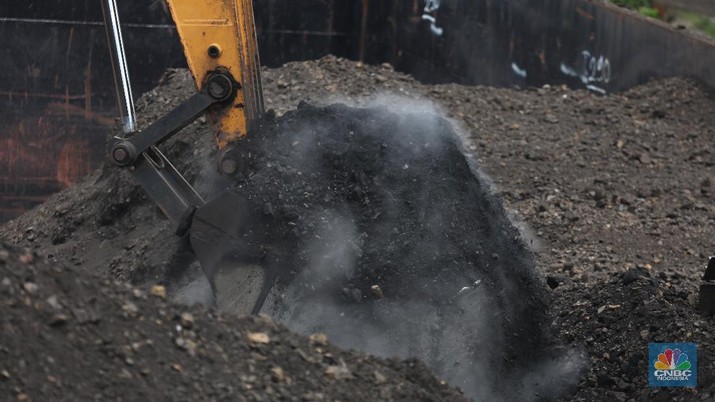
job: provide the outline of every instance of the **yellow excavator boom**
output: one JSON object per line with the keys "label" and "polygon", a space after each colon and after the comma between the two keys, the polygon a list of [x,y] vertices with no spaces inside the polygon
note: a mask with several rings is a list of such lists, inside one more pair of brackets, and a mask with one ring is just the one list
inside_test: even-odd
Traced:
{"label": "yellow excavator boom", "polygon": [[199,90],[201,90],[209,73],[219,70],[228,71],[238,82],[238,90],[231,107],[209,110],[209,117],[217,129],[217,142],[220,149],[246,135],[263,112],[264,108],[260,76],[260,69],[252,2],[251,0],[167,0],[181,40],[189,67]]}

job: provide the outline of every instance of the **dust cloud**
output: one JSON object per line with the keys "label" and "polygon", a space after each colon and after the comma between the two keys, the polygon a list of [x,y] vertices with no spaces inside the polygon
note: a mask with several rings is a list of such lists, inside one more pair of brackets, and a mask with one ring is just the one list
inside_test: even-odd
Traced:
{"label": "dust cloud", "polygon": [[249,173],[231,190],[246,196],[252,207],[245,213],[265,216],[264,248],[281,251],[271,257],[271,269],[280,273],[261,312],[272,316],[293,330],[305,334],[323,332],[335,344],[387,357],[420,358],[439,376],[477,400],[524,401],[555,397],[575,386],[586,361],[582,352],[557,345],[550,338],[547,296],[535,266],[527,230],[520,230],[493,192],[493,185],[466,150],[468,142],[457,125],[442,117],[443,113],[430,102],[383,94],[359,104],[360,109],[338,104],[320,108],[304,104],[274,121],[263,124],[253,139],[245,144]]}

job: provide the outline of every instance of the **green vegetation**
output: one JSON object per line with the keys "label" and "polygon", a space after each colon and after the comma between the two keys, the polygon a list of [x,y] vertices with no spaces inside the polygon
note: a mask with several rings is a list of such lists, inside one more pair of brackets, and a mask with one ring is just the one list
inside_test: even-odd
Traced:
{"label": "green vegetation", "polygon": [[683,21],[690,25],[694,29],[701,31],[715,38],[715,22],[710,18],[704,15],[691,12],[682,12],[678,14],[678,18]]}
{"label": "green vegetation", "polygon": [[683,25],[694,30],[700,31],[710,36],[715,37],[715,20],[705,15],[687,11],[670,10],[664,15],[657,9],[653,7],[653,0],[611,0],[611,2],[619,6],[635,10],[642,15],[653,18],[665,20],[675,25]]}
{"label": "green vegetation", "polygon": [[652,0],[611,0],[614,4],[631,9],[636,10],[642,15],[653,18],[661,18],[660,14],[658,10],[652,7]]}
{"label": "green vegetation", "polygon": [[657,9],[650,7],[639,7],[638,10],[639,13],[645,16],[653,18],[659,18],[661,17],[659,12]]}
{"label": "green vegetation", "polygon": [[612,0],[613,3],[620,6],[638,10],[638,9],[643,8],[651,8],[652,4],[652,0]]}

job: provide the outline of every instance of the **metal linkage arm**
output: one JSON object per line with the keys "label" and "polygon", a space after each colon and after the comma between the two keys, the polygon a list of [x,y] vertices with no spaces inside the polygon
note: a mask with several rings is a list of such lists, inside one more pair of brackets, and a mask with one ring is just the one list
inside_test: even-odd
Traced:
{"label": "metal linkage arm", "polygon": [[193,188],[160,151],[153,146],[149,151],[142,153],[140,157],[130,170],[133,176],[172,223],[177,235],[184,235],[190,228],[194,211],[206,203]]}
{"label": "metal linkage arm", "polygon": [[228,72],[214,72],[208,77],[207,82],[202,91],[192,96],[177,107],[142,131],[129,138],[118,138],[112,145],[110,151],[110,157],[114,163],[120,166],[127,166],[134,163],[140,155],[151,147],[161,143],[188,125],[205,112],[212,104],[226,102],[235,96],[235,83]]}
{"label": "metal linkage arm", "polygon": [[108,158],[117,165],[127,168],[176,227],[179,234],[186,232],[191,224],[194,211],[206,203],[185,179],[156,147],[207,111],[218,128],[217,143],[222,152],[220,167],[225,174],[234,174],[239,166],[229,145],[245,135],[263,112],[263,106],[252,4],[251,0],[168,0],[193,75],[199,92],[142,131],[136,132],[133,101],[116,0],[102,0],[105,22],[113,63],[124,136],[115,138],[110,142]]}
{"label": "metal linkage arm", "polygon": [[236,94],[236,85],[229,73],[218,71],[210,76],[202,91],[192,96],[180,105],[145,129],[129,138],[116,138],[110,147],[109,158],[117,165],[129,168],[135,178],[175,226],[177,234],[183,234],[190,228],[194,210],[206,203],[161,152],[155,146],[166,140],[199,117],[212,105],[228,103]]}

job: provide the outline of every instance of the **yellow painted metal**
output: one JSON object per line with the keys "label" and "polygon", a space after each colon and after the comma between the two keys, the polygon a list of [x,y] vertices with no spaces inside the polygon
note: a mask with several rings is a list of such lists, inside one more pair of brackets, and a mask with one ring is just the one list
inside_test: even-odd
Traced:
{"label": "yellow painted metal", "polygon": [[231,106],[209,112],[210,119],[217,129],[217,143],[221,149],[243,136],[252,128],[255,122],[263,113],[263,100],[260,76],[260,69],[253,12],[252,0],[167,0],[183,46],[188,64],[199,90],[210,72],[220,68],[227,69],[240,84],[240,89]]}

